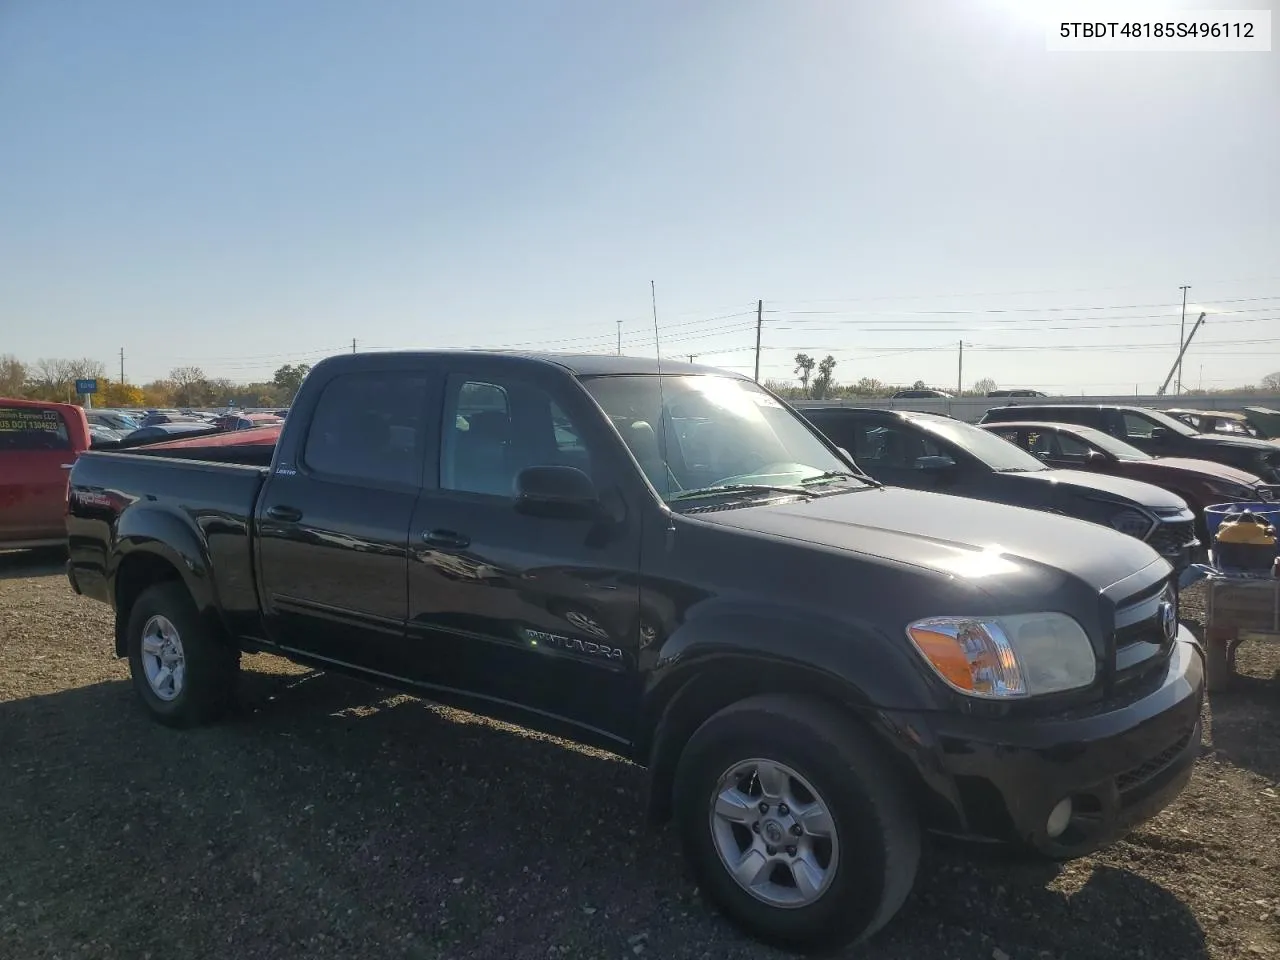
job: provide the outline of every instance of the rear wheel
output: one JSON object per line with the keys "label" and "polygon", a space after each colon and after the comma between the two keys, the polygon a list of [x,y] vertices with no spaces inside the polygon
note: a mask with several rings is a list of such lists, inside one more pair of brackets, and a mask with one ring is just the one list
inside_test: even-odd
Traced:
{"label": "rear wheel", "polygon": [[919,826],[895,776],[854,720],[838,710],[789,696],[765,695],[734,704],[707,720],[684,749],[676,772],[675,809],[687,858],[701,888],[727,916],[756,937],[779,946],[804,949],[827,948],[869,937],[896,913],[912,887],[920,853]]}
{"label": "rear wheel", "polygon": [[127,626],[127,648],[132,682],[138,696],[153,718],[170,726],[185,727],[214,721],[224,713],[234,693],[239,667],[239,651],[222,642],[201,622],[187,590],[180,583],[162,583],[149,588],[140,595],[131,610]]}

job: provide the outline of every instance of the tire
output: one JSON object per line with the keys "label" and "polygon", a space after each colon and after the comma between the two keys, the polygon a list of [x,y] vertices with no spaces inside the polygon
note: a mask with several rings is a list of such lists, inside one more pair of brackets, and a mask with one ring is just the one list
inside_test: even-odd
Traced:
{"label": "tire", "polygon": [[[686,858],[701,890],[729,919],[761,941],[792,950],[824,950],[867,939],[894,916],[912,889],[920,854],[920,825],[901,782],[854,719],[835,708],[792,696],[772,694],[745,699],[713,715],[690,737],[676,768],[673,801]],[[764,887],[752,893],[729,871],[728,860],[747,848],[757,884],[764,873]],[[825,806],[834,843],[798,824],[799,817],[814,812],[813,799]],[[793,802],[769,805],[770,815],[759,813],[765,782],[773,794]],[[755,828],[731,822],[715,812],[716,805],[755,821]],[[806,864],[819,866],[819,873],[806,871],[812,886],[807,895],[795,881]],[[770,839],[794,837],[801,830],[795,846],[762,845]],[[743,779],[739,776],[759,759],[772,765],[773,774],[761,763]],[[779,862],[761,871],[771,846]],[[805,818],[814,827],[822,826],[821,816]],[[754,807],[739,807],[744,797],[758,802]],[[787,877],[795,887],[788,893]],[[714,802],[728,796],[733,802]]]}
{"label": "tire", "polygon": [[182,583],[161,583],[144,590],[130,610],[127,626],[127,650],[132,683],[139,698],[153,719],[171,727],[193,727],[220,719],[230,704],[238,677],[240,653],[216,637],[200,619],[189,595]]}

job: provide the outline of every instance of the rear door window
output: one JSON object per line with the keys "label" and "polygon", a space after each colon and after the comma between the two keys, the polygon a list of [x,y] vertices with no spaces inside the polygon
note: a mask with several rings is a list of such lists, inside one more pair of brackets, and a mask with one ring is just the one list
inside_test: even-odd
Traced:
{"label": "rear door window", "polygon": [[57,410],[11,406],[0,407],[0,451],[69,450],[71,445],[65,420]]}
{"label": "rear door window", "polygon": [[325,385],[309,427],[302,458],[307,470],[330,479],[383,485],[420,487],[422,481],[425,450],[425,409],[428,379],[420,373],[398,372],[360,373],[341,374]]}

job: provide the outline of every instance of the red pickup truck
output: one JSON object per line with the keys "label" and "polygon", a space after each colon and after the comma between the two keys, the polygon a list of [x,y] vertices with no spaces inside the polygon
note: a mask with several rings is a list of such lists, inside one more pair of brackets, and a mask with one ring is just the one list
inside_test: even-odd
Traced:
{"label": "red pickup truck", "polygon": [[0,549],[21,549],[61,545],[66,541],[65,521],[69,472],[77,457],[90,448],[90,431],[83,409],[71,404],[0,398]]}

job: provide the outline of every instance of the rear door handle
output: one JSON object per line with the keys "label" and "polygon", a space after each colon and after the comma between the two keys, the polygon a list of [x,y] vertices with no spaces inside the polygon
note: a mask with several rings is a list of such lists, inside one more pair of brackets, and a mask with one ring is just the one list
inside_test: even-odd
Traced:
{"label": "rear door handle", "polygon": [[464,549],[470,545],[470,538],[451,530],[439,529],[423,532],[422,538],[425,543],[432,546],[457,549]]}
{"label": "rear door handle", "polygon": [[69,470],[73,469],[75,465],[73,462],[69,464],[64,464],[60,465],[62,470]]}
{"label": "rear door handle", "polygon": [[303,514],[301,510],[287,505],[274,505],[266,509],[266,513],[269,518],[286,522],[296,522],[302,519]]}

